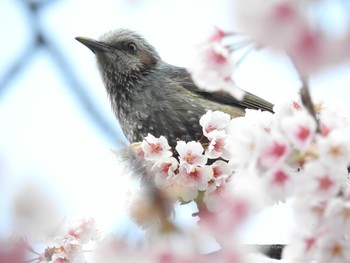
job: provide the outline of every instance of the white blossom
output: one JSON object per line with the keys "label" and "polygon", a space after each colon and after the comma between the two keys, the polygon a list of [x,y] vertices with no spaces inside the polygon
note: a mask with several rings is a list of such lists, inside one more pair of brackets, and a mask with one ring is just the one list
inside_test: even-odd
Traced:
{"label": "white blossom", "polygon": [[191,141],[187,143],[183,141],[179,141],[177,144],[176,149],[179,155],[180,165],[185,168],[186,168],[187,172],[191,172],[193,168],[197,167],[198,166],[203,166],[207,163],[207,159],[203,154],[204,150],[203,146],[199,143],[197,142]]}

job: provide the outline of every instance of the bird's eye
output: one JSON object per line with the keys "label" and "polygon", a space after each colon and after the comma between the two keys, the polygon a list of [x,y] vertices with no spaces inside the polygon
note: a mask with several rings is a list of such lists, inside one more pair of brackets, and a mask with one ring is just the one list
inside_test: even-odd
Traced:
{"label": "bird's eye", "polygon": [[127,45],[128,50],[134,52],[136,51],[137,47],[135,43],[133,42],[129,42]]}

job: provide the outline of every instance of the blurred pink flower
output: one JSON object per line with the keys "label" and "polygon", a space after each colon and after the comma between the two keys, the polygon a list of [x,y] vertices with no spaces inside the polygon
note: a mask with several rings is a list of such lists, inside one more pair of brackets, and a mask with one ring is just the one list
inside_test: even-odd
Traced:
{"label": "blurred pink flower", "polygon": [[96,238],[97,236],[97,231],[95,223],[95,221],[92,217],[87,219],[81,219],[78,224],[75,225],[70,227],[68,231],[68,234],[79,240],[81,243],[83,245]]}
{"label": "blurred pink flower", "polygon": [[231,77],[235,68],[235,63],[230,53],[229,46],[223,44],[222,39],[226,36],[225,32],[219,29],[216,29],[212,36],[197,46],[197,52],[196,56],[193,60],[192,64],[189,68],[189,70],[195,83],[202,89],[213,92],[214,91],[224,91],[229,93],[238,99],[243,99],[244,91],[235,86]]}

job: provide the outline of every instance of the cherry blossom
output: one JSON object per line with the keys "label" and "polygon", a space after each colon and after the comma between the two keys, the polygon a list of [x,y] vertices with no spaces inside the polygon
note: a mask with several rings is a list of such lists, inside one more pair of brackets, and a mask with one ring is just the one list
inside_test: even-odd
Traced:
{"label": "cherry blossom", "polygon": [[[333,233],[337,233],[340,235],[338,236],[347,235],[350,233],[350,202],[348,201],[343,200],[340,198],[335,198],[331,200],[330,201],[326,208],[324,213],[325,221],[325,225],[326,225],[331,229]],[[343,226],[341,228],[337,227],[339,226]]]}
{"label": "cherry blossom", "polygon": [[298,189],[299,193],[305,195],[312,195],[312,198],[320,200],[326,200],[330,198],[334,197],[339,193],[341,186],[345,183],[346,177],[345,178],[346,173],[345,168],[336,170],[332,170],[325,166],[319,162],[311,162],[306,164],[303,171],[301,176],[299,176],[300,183],[302,183]]}
{"label": "cherry blossom", "polygon": [[208,211],[216,213],[222,210],[223,208],[222,200],[224,199],[227,194],[228,188],[227,190],[226,182],[222,180],[220,180],[220,184],[217,184],[217,181],[213,181],[209,182],[209,184],[208,188],[205,192],[203,200],[207,207]]}
{"label": "cherry blossom", "polygon": [[324,235],[318,242],[318,248],[315,252],[315,257],[317,261],[317,263],[323,263],[330,262],[339,263],[348,262],[350,258],[350,243],[344,237],[340,236],[328,235]]}
{"label": "cherry blossom", "polygon": [[154,173],[156,187],[165,187],[169,185],[174,178],[175,176],[175,172],[178,168],[179,162],[173,157],[169,157],[165,159],[163,159],[154,164],[152,168],[152,173]]}
{"label": "cherry blossom", "polygon": [[193,168],[197,167],[198,166],[203,166],[207,163],[207,158],[203,155],[204,149],[201,144],[197,142],[191,141],[187,143],[183,141],[179,141],[177,144],[176,148],[175,148],[179,155],[180,165],[185,168],[186,168],[187,172],[191,172]]}
{"label": "cherry blossom", "polygon": [[311,263],[314,258],[314,255],[317,243],[321,235],[311,232],[309,228],[303,227],[301,226],[295,230],[291,238],[291,243],[284,249],[283,254],[283,262],[290,263],[298,262],[307,263]]}
{"label": "cherry blossom", "polygon": [[252,207],[249,201],[234,195],[229,191],[223,191],[222,194],[218,200],[220,201],[220,209],[215,208],[215,213],[207,213],[201,216],[200,224],[207,230],[216,236],[222,246],[230,245],[231,242],[234,242],[235,236],[234,234],[235,232],[247,218],[250,215]]}
{"label": "cherry blossom", "polygon": [[327,136],[318,137],[318,149],[321,162],[322,161],[327,165],[335,166],[335,168],[340,167],[347,167],[350,162],[350,137],[342,131],[336,130],[335,131],[329,132]]}
{"label": "cherry blossom", "polygon": [[221,112],[222,111],[215,111],[209,110],[200,118],[199,122],[203,129],[203,135],[208,136],[211,132],[216,131],[225,131],[229,124],[231,119],[229,114]]}
{"label": "cherry blossom", "polygon": [[267,168],[277,165],[286,160],[289,156],[291,152],[291,146],[286,139],[279,134],[271,133],[270,133],[266,136],[265,137],[265,141],[260,150],[259,163],[262,167]]}
{"label": "cherry blossom", "polygon": [[208,158],[215,159],[220,157],[227,160],[230,159],[230,152],[227,148],[227,142],[226,144],[227,137],[226,132],[222,131],[215,130],[211,132],[207,136],[210,142],[207,148],[205,153]]}
{"label": "cherry blossom", "polygon": [[222,209],[222,200],[228,193],[230,187],[226,187],[231,181],[231,177],[233,173],[232,169],[227,162],[220,160],[216,160],[211,166],[213,171],[213,175],[212,179],[208,183],[208,187],[205,192],[203,200],[207,207],[210,212],[216,212]]}
{"label": "cherry blossom", "polygon": [[232,168],[230,167],[228,163],[222,160],[218,160],[214,162],[211,167],[212,167],[213,171],[213,176],[215,181],[221,180],[225,180],[229,179],[233,172]]}
{"label": "cherry blossom", "polygon": [[297,176],[288,166],[284,165],[274,165],[273,168],[268,170],[264,175],[263,179],[266,186],[266,190],[267,194],[272,200],[276,202],[280,201],[284,201],[293,191],[295,183],[294,177]]}
{"label": "cherry blossom", "polygon": [[285,136],[289,141],[292,145],[294,147],[302,152],[306,151],[309,147],[315,135],[316,129],[316,124],[314,120],[306,111],[300,111],[295,113],[293,116],[286,116],[282,119],[280,124]]}
{"label": "cherry blossom", "polygon": [[24,263],[25,261],[26,256],[28,253],[28,244],[23,239],[19,239],[16,237],[11,237],[7,240],[0,240],[0,262],[3,263],[11,262],[12,263]]}
{"label": "cherry blossom", "polygon": [[284,0],[282,1],[270,0],[262,2],[252,0],[244,1],[235,0],[233,3],[234,17],[241,30],[254,39],[258,44],[277,48],[285,51],[291,59],[299,72],[303,75],[308,75],[321,69],[343,61],[349,59],[350,53],[346,47],[349,43],[349,35],[348,30],[341,34],[330,33],[329,30],[324,29],[320,26],[315,26],[315,24],[321,24],[315,17],[310,14],[320,6],[322,1],[296,1]]}
{"label": "cherry blossom", "polygon": [[208,185],[208,182],[212,179],[213,175],[213,171],[211,167],[209,166],[201,166],[203,167],[198,166],[193,168],[189,172],[186,167],[182,166],[180,166],[179,170],[179,174],[181,178],[182,183],[187,187],[191,187],[197,190],[203,191],[207,189]]}
{"label": "cherry blossom", "polygon": [[144,158],[147,160],[161,159],[162,158],[170,157],[172,154],[170,151],[170,147],[165,137],[163,136],[158,137],[160,138],[155,138],[152,134],[148,134],[148,135],[143,141],[141,145],[143,152],[145,156]]}
{"label": "cherry blossom", "polygon": [[216,29],[212,36],[197,46],[197,56],[193,59],[193,63],[189,68],[189,70],[195,83],[201,88],[212,92],[215,91],[226,91],[238,99],[242,99],[244,95],[244,91],[235,86],[231,76],[235,68],[235,63],[230,53],[229,47],[223,44],[222,39],[227,35],[223,30]]}
{"label": "cherry blossom", "polygon": [[79,240],[81,244],[85,244],[90,241],[96,238],[97,236],[95,221],[93,218],[87,218],[89,219],[84,219],[80,220],[78,224],[71,226],[68,231],[68,234],[73,237]]}

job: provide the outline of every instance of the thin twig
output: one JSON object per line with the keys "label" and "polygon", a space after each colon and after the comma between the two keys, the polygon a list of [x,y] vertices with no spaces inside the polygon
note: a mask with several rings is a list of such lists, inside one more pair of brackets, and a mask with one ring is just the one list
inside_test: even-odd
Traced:
{"label": "thin twig", "polygon": [[253,45],[252,47],[251,47],[243,53],[243,54],[238,60],[236,63],[236,67],[239,67],[241,64],[246,58],[255,48]]}
{"label": "thin twig", "polygon": [[317,132],[320,132],[320,128],[319,119],[317,118],[315,108],[310,95],[309,88],[307,82],[303,80],[303,85],[301,89],[300,90],[300,94],[303,105],[304,105],[309,113],[314,119],[316,123],[317,127]]}

